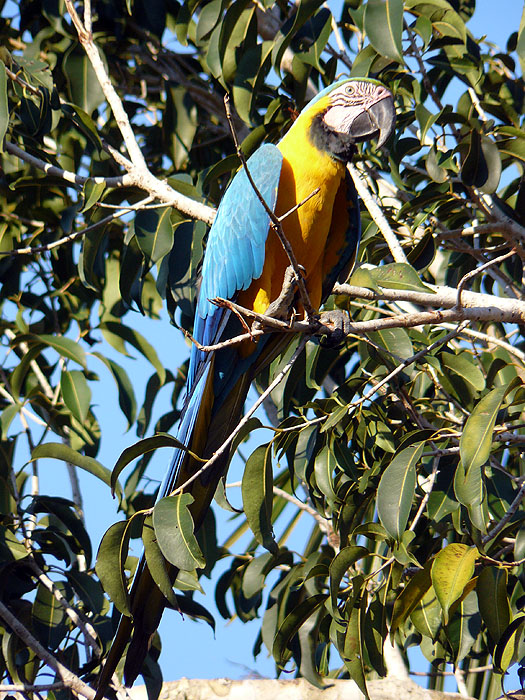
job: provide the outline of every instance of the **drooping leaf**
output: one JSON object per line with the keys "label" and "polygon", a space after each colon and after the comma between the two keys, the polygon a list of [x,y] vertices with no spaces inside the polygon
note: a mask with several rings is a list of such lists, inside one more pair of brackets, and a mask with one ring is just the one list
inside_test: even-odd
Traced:
{"label": "drooping leaf", "polygon": [[442,609],[445,624],[448,624],[449,612],[452,605],[459,599],[473,575],[475,563],[479,555],[477,548],[457,543],[453,543],[448,545],[437,554],[432,565],[431,572],[432,584]]}
{"label": "drooping leaf", "polygon": [[403,22],[403,0],[369,0],[366,6],[364,18],[366,32],[371,43],[375,50],[381,55],[403,64],[402,40]]}
{"label": "drooping leaf", "polygon": [[420,443],[404,449],[395,456],[382,475],[377,492],[377,507],[380,520],[390,536],[399,541],[406,527],[410,513],[416,485],[416,471],[415,467],[423,451],[424,443]]}
{"label": "drooping leaf", "polygon": [[278,665],[283,666],[291,656],[291,652],[289,648],[289,644],[304,622],[315,613],[318,608],[327,600],[327,595],[320,593],[307,598],[294,608],[285,618],[277,631],[273,644],[272,654]]}
{"label": "drooping leaf", "polygon": [[170,207],[158,209],[150,209],[140,210],[136,215],[134,224],[136,238],[141,250],[145,256],[149,266],[154,265],[170,252],[173,245],[174,233],[173,226],[170,219],[171,211]]}
{"label": "drooping leaf", "polygon": [[3,153],[3,145],[4,139],[9,123],[9,113],[7,91],[7,77],[5,65],[1,60],[0,63],[0,153]]}
{"label": "drooping leaf", "polygon": [[194,533],[194,522],[188,507],[195,501],[190,493],[183,493],[178,495],[166,497],[157,502],[153,510],[153,524],[158,544],[164,556],[171,564],[184,571],[192,571],[196,568],[204,568],[206,564]]}
{"label": "drooping leaf", "polygon": [[493,655],[493,662],[496,670],[500,673],[505,673],[510,665],[516,658],[518,653],[520,640],[525,623],[525,615],[520,615],[513,620],[502,635],[495,647]]}
{"label": "drooping leaf", "polygon": [[330,580],[330,596],[333,613],[336,613],[338,606],[338,595],[342,579],[352,565],[362,558],[369,554],[369,550],[361,546],[347,546],[339,551],[330,564],[329,570]]}
{"label": "drooping leaf", "polygon": [[127,465],[134,460],[151,451],[164,447],[170,447],[174,449],[181,449],[186,450],[185,445],[175,438],[166,433],[159,433],[151,437],[142,439],[124,450],[119,457],[111,473],[111,485],[113,490],[120,474]]}
{"label": "drooping leaf", "polygon": [[[99,462],[93,458],[82,454],[68,446],[60,443],[44,443],[34,448],[32,455],[32,460],[48,458],[61,460],[77,466],[100,479],[109,486],[111,486],[111,472]],[[122,492],[120,485],[117,483],[114,487],[115,491],[120,498]]]}
{"label": "drooping leaf", "polygon": [[99,547],[95,569],[100,580],[105,590],[117,608],[123,615],[130,616],[129,602],[126,577],[124,570],[124,564],[127,557],[131,530],[129,526],[129,521],[121,521],[112,525],[106,532]]}
{"label": "drooping leaf", "polygon": [[478,577],[476,588],[478,600],[479,611],[484,622],[494,643],[498,642],[511,622],[511,612],[507,592],[508,575],[504,567],[488,566],[483,569]]}
{"label": "drooping leaf", "polygon": [[67,407],[78,421],[82,423],[86,420],[90,406],[91,398],[91,392],[84,373],[77,370],[67,371],[63,370],[61,377],[61,390],[64,401]]}
{"label": "drooping leaf", "polygon": [[273,499],[273,481],[271,451],[271,445],[261,445],[251,454],[246,463],[242,481],[242,490],[243,506],[246,517],[252,531],[258,542],[271,552],[275,553],[279,550],[273,534],[271,518]]}
{"label": "drooping leaf", "polygon": [[460,455],[465,472],[483,465],[488,459],[492,443],[492,436],[498,412],[508,387],[497,387],[482,398],[475,407],[465,424],[460,441]]}
{"label": "drooping leaf", "polygon": [[142,539],[144,546],[144,553],[148,569],[154,581],[169,603],[176,609],[178,606],[177,599],[174,593],[167,566],[166,561],[158,544],[151,516],[147,516],[144,521],[142,532]]}

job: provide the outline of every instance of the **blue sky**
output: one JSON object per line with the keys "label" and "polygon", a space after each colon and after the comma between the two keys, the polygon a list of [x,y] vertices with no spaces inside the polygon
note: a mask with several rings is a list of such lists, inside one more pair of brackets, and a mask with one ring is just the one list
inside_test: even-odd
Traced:
{"label": "blue sky", "polygon": [[[182,621],[176,612],[165,613],[160,629],[164,647],[160,661],[166,681],[182,677],[209,678],[220,677],[241,678],[252,672],[271,677],[274,675],[274,664],[263,651],[255,661],[252,656],[252,649],[258,630],[258,621],[244,625],[237,620],[227,625],[218,614],[213,602],[213,586],[205,580],[206,596],[197,598],[216,616],[217,628],[215,638],[210,628],[205,624]],[[127,423],[118,408],[117,393],[112,379],[99,361],[92,358],[89,366],[100,375],[101,381],[93,389],[95,412],[103,428],[103,438],[99,460],[110,469],[122,451],[137,439],[133,433],[125,433]],[[518,29],[523,6],[522,0],[478,0],[476,13],[469,26],[475,37],[486,35],[494,42],[504,47],[509,34]],[[88,528],[96,547],[107,527],[117,519],[116,503],[111,497],[108,489],[90,475],[79,473],[85,498],[85,510]],[[174,371],[187,354],[187,348],[179,332],[169,324],[166,316],[160,324],[136,314],[133,319],[128,318],[126,322],[135,326],[155,347],[164,365]],[[56,462],[43,461],[41,468],[42,491],[69,496],[67,477]],[[132,377],[138,401],[142,399],[146,382],[153,369],[140,358],[127,360],[115,352],[114,359],[125,366]],[[169,461],[168,450],[155,456],[151,464],[149,476],[160,480]],[[217,512],[222,539],[232,528],[225,512]],[[229,477],[229,481],[237,481],[240,477],[238,462]],[[225,565],[218,565],[214,573],[214,581]],[[240,503],[240,493],[231,495],[233,502]],[[162,394],[156,414],[162,413]],[[234,551],[240,551],[237,544]]]}

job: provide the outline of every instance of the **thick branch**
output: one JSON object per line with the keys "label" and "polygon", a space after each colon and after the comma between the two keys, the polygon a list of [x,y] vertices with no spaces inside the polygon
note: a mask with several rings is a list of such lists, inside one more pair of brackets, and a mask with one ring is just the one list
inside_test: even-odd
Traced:
{"label": "thick branch", "polygon": [[[409,301],[423,306],[440,307],[447,309],[455,307],[457,300],[457,290],[450,287],[428,285],[435,293],[422,292],[398,289],[383,289],[379,292],[346,284],[334,286],[334,293],[367,300]],[[515,323],[525,323],[525,302],[513,299],[468,291],[464,291],[461,298],[462,310],[468,313],[463,317],[457,316],[454,320],[462,320],[467,318],[471,320],[496,321]]]}

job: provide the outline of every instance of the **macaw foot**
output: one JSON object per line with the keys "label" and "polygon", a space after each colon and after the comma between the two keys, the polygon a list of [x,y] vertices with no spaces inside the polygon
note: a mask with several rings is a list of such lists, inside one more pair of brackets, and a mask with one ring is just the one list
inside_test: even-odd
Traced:
{"label": "macaw foot", "polygon": [[320,342],[323,346],[330,347],[335,347],[343,342],[351,328],[351,321],[348,313],[338,309],[327,311],[320,314],[319,320],[323,327],[319,330]]}
{"label": "macaw foot", "polygon": [[285,271],[282,289],[277,299],[270,303],[265,313],[265,315],[278,320],[288,321],[292,314],[295,295],[297,287],[297,282],[294,270],[290,264]]}

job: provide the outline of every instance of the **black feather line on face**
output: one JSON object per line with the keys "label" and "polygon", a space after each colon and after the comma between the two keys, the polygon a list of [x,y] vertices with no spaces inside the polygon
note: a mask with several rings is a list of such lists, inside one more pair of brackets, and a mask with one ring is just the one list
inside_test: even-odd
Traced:
{"label": "black feather line on face", "polygon": [[310,139],[313,145],[319,150],[327,153],[336,159],[346,163],[350,161],[356,152],[355,138],[349,134],[338,132],[330,127],[325,123],[323,118],[324,114],[320,113],[314,117],[310,126],[309,133]]}

